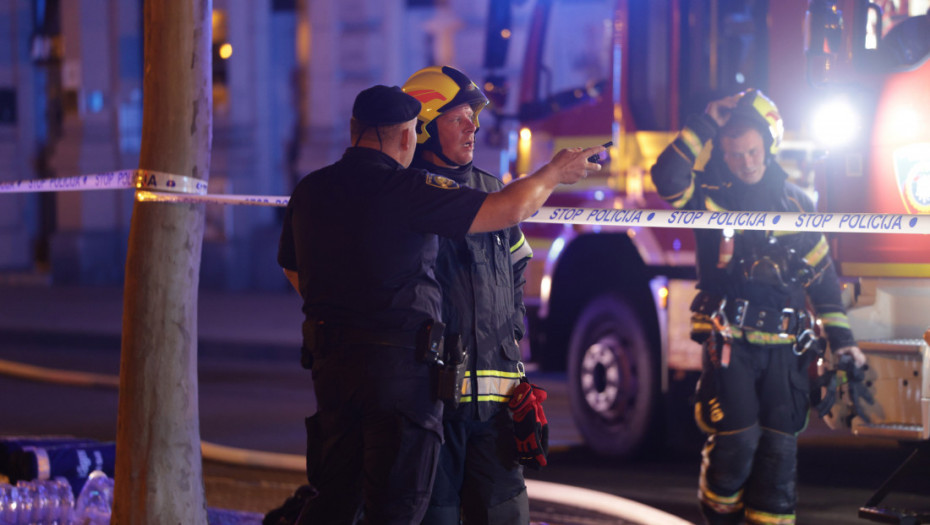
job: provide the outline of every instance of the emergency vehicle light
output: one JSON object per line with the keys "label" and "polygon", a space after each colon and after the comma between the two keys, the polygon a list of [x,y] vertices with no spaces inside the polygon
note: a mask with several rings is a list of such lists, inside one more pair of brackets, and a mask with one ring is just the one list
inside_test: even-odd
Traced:
{"label": "emergency vehicle light", "polygon": [[858,135],[860,128],[859,115],[847,98],[841,97],[828,101],[815,110],[812,122],[812,131],[814,139],[818,142],[827,146],[837,147],[847,145]]}

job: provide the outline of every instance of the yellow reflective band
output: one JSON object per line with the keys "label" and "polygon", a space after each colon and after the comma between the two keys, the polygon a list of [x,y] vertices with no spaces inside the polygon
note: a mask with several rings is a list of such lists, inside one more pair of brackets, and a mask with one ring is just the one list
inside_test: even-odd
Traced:
{"label": "yellow reflective band", "polygon": [[[512,372],[496,370],[477,370],[475,374],[479,377],[495,376],[499,377],[516,378],[518,379],[524,375],[520,372]],[[466,377],[469,375],[466,373]]]}
{"label": "yellow reflective band", "polygon": [[727,209],[721,206],[715,202],[709,197],[705,197],[705,206],[707,210],[717,212],[727,211]]}
{"label": "yellow reflective band", "polygon": [[826,256],[829,251],[829,246],[825,237],[821,235],[817,245],[807,254],[803,258],[805,263],[812,267],[816,267]]}
{"label": "yellow reflective band", "polygon": [[510,247],[511,259],[511,264],[514,264],[522,259],[533,258],[533,253],[532,249],[521,230],[520,237],[515,244]]}
{"label": "yellow reflective band", "polygon": [[702,450],[701,456],[702,456],[699,480],[699,499],[706,505],[711,508],[716,512],[722,514],[734,514],[740,512],[743,506],[742,499],[743,491],[740,490],[733,494],[729,495],[724,495],[718,494],[708,488],[707,483],[707,471],[710,465],[710,456],[716,445],[715,439],[712,435],[706,442]]}
{"label": "yellow reflective band", "polygon": [[[702,493],[702,499],[706,502],[712,503],[716,505],[720,505],[725,506],[730,509],[734,508],[738,509],[742,507],[741,499],[742,497],[742,490],[731,496],[724,496],[717,494],[710,490],[702,483],[700,488]],[[730,510],[726,512],[733,512]]]}
{"label": "yellow reflective band", "polygon": [[478,401],[480,402],[484,401],[485,402],[496,402],[505,403],[510,402],[511,396],[487,395],[478,395]]}
{"label": "yellow reflective band", "polygon": [[671,197],[675,199],[669,202],[673,207],[677,209],[682,208],[693,196],[695,189],[693,174],[691,184],[679,195],[681,196],[677,198]]}
{"label": "yellow reflective band", "polygon": [[679,136],[690,151],[693,157],[698,157],[703,147],[703,143],[697,133],[686,127],[680,131]]}
{"label": "yellow reflective band", "polygon": [[713,324],[710,322],[692,320],[692,325],[691,323],[692,330],[697,331],[709,331],[713,329]]}
{"label": "yellow reflective band", "polygon": [[521,230],[520,234],[520,238],[510,247],[510,252],[513,253],[526,243],[526,239]]}
{"label": "yellow reflective band", "polygon": [[745,508],[745,517],[748,524],[759,525],[793,525],[796,521],[796,514],[775,514],[764,512],[749,508]]}
{"label": "yellow reflective band", "polygon": [[[739,512],[743,507],[742,497],[743,491],[741,490],[732,495],[726,496],[718,494],[709,489],[706,484],[705,473],[707,464],[702,464],[702,470],[700,479],[699,496],[701,501],[718,513],[725,514],[733,514]],[[706,450],[704,462],[707,463]]]}
{"label": "yellow reflective band", "polygon": [[694,418],[696,423],[702,431],[708,434],[712,434],[715,433],[715,429],[713,428],[705,422],[702,416],[702,404],[696,401],[694,411]]}
{"label": "yellow reflective band", "polygon": [[691,158],[685,153],[673,142],[672,142],[670,146],[681,158],[688,162],[693,162],[693,159]]}
{"label": "yellow reflective band", "polygon": [[[463,383],[462,396],[462,402],[470,402],[477,393],[477,401],[508,402],[513,391],[519,383],[522,376],[521,372],[510,372],[494,370],[478,370],[474,377],[471,372],[467,370]],[[473,392],[473,383],[477,383],[477,392]],[[471,379],[476,376],[476,380]]]}
{"label": "yellow reflective band", "polygon": [[733,337],[742,337],[748,342],[752,344],[778,345],[781,344],[794,344],[796,340],[796,336],[791,334],[773,333],[751,330],[744,330],[737,327],[731,327]]}
{"label": "yellow reflective band", "polygon": [[850,328],[848,317],[845,313],[839,312],[834,312],[832,313],[825,313],[820,316],[825,327],[831,327]]}

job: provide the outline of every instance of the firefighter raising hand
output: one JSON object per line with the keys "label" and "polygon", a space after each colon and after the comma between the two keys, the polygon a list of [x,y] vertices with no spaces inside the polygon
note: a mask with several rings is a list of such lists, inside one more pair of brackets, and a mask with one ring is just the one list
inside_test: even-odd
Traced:
{"label": "firefighter raising hand", "polygon": [[710,102],[704,112],[711,117],[720,127],[724,126],[728,121],[733,109],[737,106],[742,94],[736,94],[725,98]]}

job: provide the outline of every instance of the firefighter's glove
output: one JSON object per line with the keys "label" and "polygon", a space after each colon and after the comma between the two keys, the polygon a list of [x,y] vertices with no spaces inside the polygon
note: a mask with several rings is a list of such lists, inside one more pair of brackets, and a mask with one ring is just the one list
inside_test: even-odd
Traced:
{"label": "firefighter's glove", "polygon": [[541,404],[547,399],[547,392],[543,389],[530,383],[524,377],[514,391],[509,405],[513,418],[515,439],[520,463],[533,469],[538,470],[547,464],[548,440],[548,423]]}
{"label": "firefighter's glove", "polygon": [[832,408],[836,401],[837,382],[836,371],[832,370],[828,370],[812,381],[811,387],[811,404],[817,411],[820,417],[822,418],[830,414]]}
{"label": "firefighter's glove", "polygon": [[855,356],[851,353],[844,353],[839,356],[837,365],[839,381],[840,385],[844,380],[847,385],[847,390],[850,403],[853,409],[853,414],[858,416],[867,423],[871,421],[865,409],[864,401],[870,405],[874,404],[874,397],[868,389],[865,379],[865,374],[866,366],[858,365]]}
{"label": "firefighter's glove", "polygon": [[856,345],[849,345],[836,350],[835,355],[839,363],[845,355],[848,357],[856,367],[863,367],[867,364],[867,359],[864,353]]}

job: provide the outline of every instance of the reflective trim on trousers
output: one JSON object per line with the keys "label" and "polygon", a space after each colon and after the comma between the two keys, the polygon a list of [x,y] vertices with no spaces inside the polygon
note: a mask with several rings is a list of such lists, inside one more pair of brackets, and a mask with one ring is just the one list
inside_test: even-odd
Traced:
{"label": "reflective trim on trousers", "polygon": [[746,507],[745,512],[745,517],[747,524],[754,525],[795,525],[796,514],[774,514],[760,511]]}

